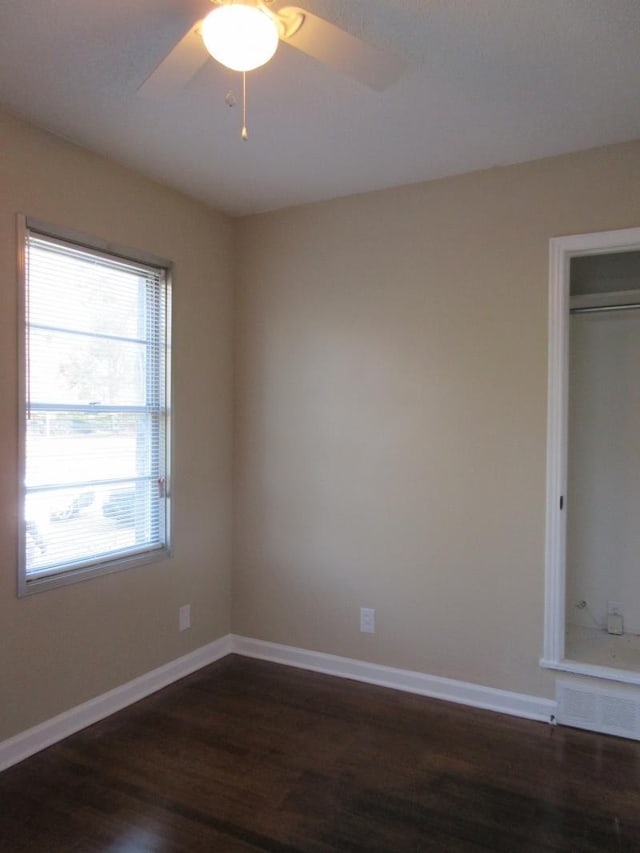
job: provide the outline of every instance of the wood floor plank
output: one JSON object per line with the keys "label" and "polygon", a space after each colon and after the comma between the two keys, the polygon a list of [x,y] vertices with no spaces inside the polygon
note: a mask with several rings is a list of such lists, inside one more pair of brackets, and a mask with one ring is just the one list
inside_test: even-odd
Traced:
{"label": "wood floor plank", "polygon": [[640,853],[640,743],[524,720],[231,655],[217,663],[58,744],[0,774],[0,852],[163,853],[271,851],[317,853],[332,851],[499,851],[503,853],[550,851]]}

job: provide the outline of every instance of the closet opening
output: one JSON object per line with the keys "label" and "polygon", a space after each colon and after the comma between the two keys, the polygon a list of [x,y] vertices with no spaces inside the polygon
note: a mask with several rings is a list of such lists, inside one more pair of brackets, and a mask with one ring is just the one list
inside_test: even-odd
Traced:
{"label": "closet opening", "polygon": [[546,586],[544,667],[640,684],[640,228],[621,231],[556,238],[551,241]]}

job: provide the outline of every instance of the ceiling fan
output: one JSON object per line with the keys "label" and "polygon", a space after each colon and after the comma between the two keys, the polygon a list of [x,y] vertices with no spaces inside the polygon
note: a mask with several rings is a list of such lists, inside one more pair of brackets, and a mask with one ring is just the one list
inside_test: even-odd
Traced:
{"label": "ceiling fan", "polygon": [[[140,87],[139,94],[159,96],[177,91],[184,87],[211,56],[230,68],[240,71],[248,71],[269,61],[281,41],[378,91],[388,88],[405,72],[406,64],[398,57],[371,45],[324,19],[294,5],[276,9],[272,0],[210,0],[216,7],[203,18],[193,22],[190,28]],[[263,49],[262,53],[246,55],[246,47],[257,46]],[[262,33],[254,36],[252,26]],[[241,59],[234,53],[236,46]]]}

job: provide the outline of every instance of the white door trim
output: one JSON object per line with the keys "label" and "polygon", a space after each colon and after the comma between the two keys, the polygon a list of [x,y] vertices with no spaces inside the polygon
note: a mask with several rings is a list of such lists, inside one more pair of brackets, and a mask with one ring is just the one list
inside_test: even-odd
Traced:
{"label": "white door trim", "polygon": [[[544,649],[540,665],[554,669],[564,669],[565,607],[566,515],[568,409],[569,317],[570,283],[570,260],[576,256],[640,250],[640,227],[619,230],[558,237],[550,239],[549,294],[548,394],[547,447],[547,491]],[[577,671],[574,661],[569,671]]]}

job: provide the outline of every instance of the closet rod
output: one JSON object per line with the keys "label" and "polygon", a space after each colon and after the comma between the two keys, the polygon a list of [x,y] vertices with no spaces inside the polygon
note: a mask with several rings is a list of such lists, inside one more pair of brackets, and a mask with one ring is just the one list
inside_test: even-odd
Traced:
{"label": "closet rod", "polygon": [[640,303],[631,303],[627,304],[583,307],[570,308],[570,314],[576,314],[615,311],[640,309]]}

